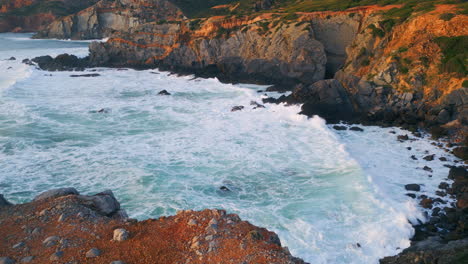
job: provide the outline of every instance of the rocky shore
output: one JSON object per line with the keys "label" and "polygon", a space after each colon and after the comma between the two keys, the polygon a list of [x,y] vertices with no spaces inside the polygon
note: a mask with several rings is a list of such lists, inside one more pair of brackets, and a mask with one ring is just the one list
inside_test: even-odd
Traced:
{"label": "rocky shore", "polygon": [[227,214],[224,210],[180,211],[174,216],[139,221],[129,218],[110,190],[93,195],[83,195],[73,188],[62,188],[41,193],[30,202],[24,204],[12,205],[0,194],[0,264],[27,263],[110,263],[115,264],[160,263],[304,263],[303,261],[292,256],[287,248],[281,246],[281,242],[276,234],[241,220],[236,214]]}

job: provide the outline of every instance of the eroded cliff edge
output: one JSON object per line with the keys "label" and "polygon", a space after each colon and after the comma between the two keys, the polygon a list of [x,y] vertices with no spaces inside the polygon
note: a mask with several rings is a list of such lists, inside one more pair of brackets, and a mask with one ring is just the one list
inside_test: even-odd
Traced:
{"label": "eroded cliff edge", "polygon": [[288,248],[282,247],[278,236],[274,233],[241,220],[236,214],[228,214],[222,210],[180,211],[174,216],[138,221],[128,217],[110,190],[93,195],[81,195],[74,188],[53,189],[38,195],[33,201],[25,204],[12,205],[0,194],[0,263],[110,263],[118,264],[127,263],[279,263],[297,264],[305,262],[290,255]]}

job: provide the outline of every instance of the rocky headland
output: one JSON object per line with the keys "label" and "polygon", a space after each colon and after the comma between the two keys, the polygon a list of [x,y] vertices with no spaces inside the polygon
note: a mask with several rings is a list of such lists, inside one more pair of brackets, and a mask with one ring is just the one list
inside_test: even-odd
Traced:
{"label": "rocky headland", "polygon": [[[468,158],[467,133],[468,114],[467,110],[468,94],[466,55],[468,39],[467,16],[460,6],[451,4],[436,5],[431,8],[421,5],[397,5],[357,7],[340,11],[296,12],[284,12],[284,8],[271,11],[273,1],[257,1],[253,7],[258,13],[230,15],[216,15],[187,19],[176,6],[164,1],[103,1],[78,13],[62,18],[38,33],[37,37],[86,39],[110,37],[105,43],[95,42],[91,44],[89,57],[82,59],[67,55],[37,58],[32,60],[45,70],[81,70],[87,67],[105,66],[111,67],[158,68],[184,74],[194,74],[204,77],[216,77],[225,82],[245,82],[274,85],[268,91],[291,92],[278,98],[265,98],[264,103],[302,104],[301,114],[309,116],[320,115],[330,123],[346,122],[373,125],[402,127],[418,134],[422,131],[430,132],[434,139],[444,138],[452,153],[466,162]],[[444,205],[436,198],[413,194],[423,208],[431,209],[428,222],[415,225],[416,233],[411,247],[403,251],[400,255],[383,259],[381,263],[467,263],[468,199],[468,177],[465,167],[452,167],[447,182],[441,183],[437,196],[450,195],[457,199],[457,203]],[[147,3],[158,10],[170,10],[164,14],[156,14],[145,8]],[[240,5],[230,4],[215,9],[236,9]],[[407,186],[408,190],[417,190],[417,186]]]}
{"label": "rocky headland", "polygon": [[292,256],[287,248],[281,246],[281,242],[276,234],[241,220],[236,214],[227,214],[224,210],[179,211],[176,215],[141,221],[129,218],[111,191],[107,191],[93,195],[82,195],[73,188],[62,188],[41,193],[30,202],[23,204],[13,205],[0,195],[0,264],[23,263],[110,263],[115,264],[162,263],[304,263],[303,261]]}

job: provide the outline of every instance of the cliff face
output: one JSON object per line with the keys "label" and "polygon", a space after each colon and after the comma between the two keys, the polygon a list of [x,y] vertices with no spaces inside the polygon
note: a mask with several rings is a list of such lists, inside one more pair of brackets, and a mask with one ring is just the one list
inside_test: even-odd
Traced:
{"label": "cliff face", "polygon": [[90,47],[90,60],[95,65],[131,65],[158,66],[169,69],[194,72],[219,77],[227,81],[249,81],[263,83],[289,84],[299,82],[312,82],[322,79],[325,73],[326,58],[323,45],[314,38],[314,34],[306,24],[296,25],[278,24],[274,25],[261,25],[261,18],[239,20],[235,19],[212,18],[199,24],[197,29],[193,30],[194,25],[189,22],[159,25],[153,23],[143,25],[135,29],[135,33],[121,33],[114,35],[105,43],[93,43]]}
{"label": "cliff face", "polygon": [[80,39],[97,39],[107,37],[117,31],[123,31],[130,32],[139,25],[145,23],[153,21],[172,20],[183,19],[183,14],[179,9],[169,2],[165,0],[119,0],[115,1],[107,0],[101,0],[96,4],[80,12],[55,21],[44,29],[38,32],[35,37],[40,38]]}
{"label": "cliff face", "polygon": [[31,32],[39,30],[45,27],[59,17],[70,14],[75,13],[96,3],[99,0],[85,0],[81,1],[65,0],[0,0],[0,32]]}
{"label": "cliff face", "polygon": [[128,218],[111,191],[107,191],[93,195],[80,195],[73,187],[48,191],[38,196],[31,203],[11,205],[0,194],[0,263],[7,263],[135,263],[260,263],[299,264],[305,262],[290,255],[288,248],[282,247],[278,236],[274,233],[241,220],[236,214],[227,214],[224,210],[179,211],[177,215],[142,221]]}

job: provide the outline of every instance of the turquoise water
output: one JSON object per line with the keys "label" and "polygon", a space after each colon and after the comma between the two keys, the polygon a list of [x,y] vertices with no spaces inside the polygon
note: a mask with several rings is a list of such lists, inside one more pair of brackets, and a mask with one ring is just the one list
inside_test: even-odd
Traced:
{"label": "turquoise water", "polygon": [[[264,93],[257,93],[263,86],[222,84],[215,79],[195,79],[191,76],[180,77],[155,70],[136,71],[129,69],[92,69],[101,76],[90,78],[71,78],[71,72],[44,72],[20,63],[22,59],[46,54],[55,55],[66,52],[86,57],[88,43],[51,40],[30,40],[28,34],[0,34],[0,145],[0,192],[13,202],[27,202],[38,193],[52,188],[73,186],[83,193],[94,193],[111,188],[131,216],[141,219],[173,214],[182,209],[222,208],[239,215],[244,219],[278,233],[284,245],[288,246],[293,254],[312,263],[378,263],[379,258],[397,253],[408,246],[413,230],[408,220],[423,219],[422,211],[405,193],[403,186],[408,183],[423,183],[423,193],[432,194],[449,170],[440,162],[412,161],[410,155],[424,156],[425,150],[442,157],[444,152],[432,146],[428,140],[399,143],[391,130],[404,134],[403,130],[366,127],[365,132],[333,131],[318,117],[308,119],[297,114],[300,106],[267,105],[266,109],[252,109],[251,101],[260,102]],[[426,163],[435,170],[431,177],[421,169]],[[244,111],[230,112],[231,108],[237,105],[245,105]],[[167,89],[172,96],[159,96],[158,91]],[[220,186],[227,186],[231,192],[220,191]],[[17,60],[5,61],[13,55]],[[104,108],[107,113],[95,113]]]}

